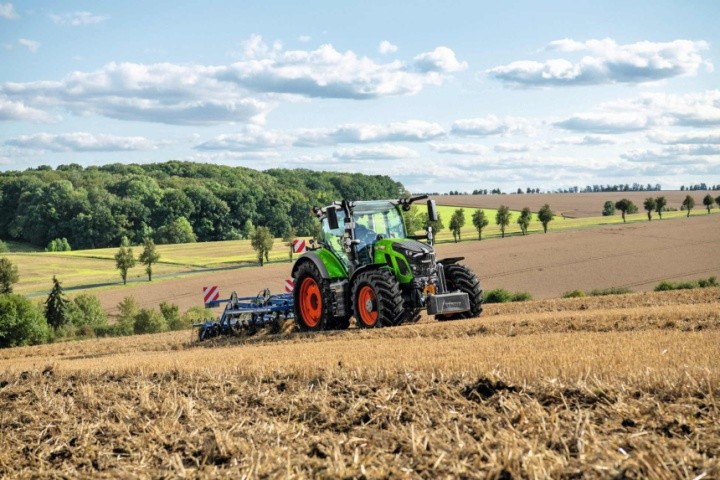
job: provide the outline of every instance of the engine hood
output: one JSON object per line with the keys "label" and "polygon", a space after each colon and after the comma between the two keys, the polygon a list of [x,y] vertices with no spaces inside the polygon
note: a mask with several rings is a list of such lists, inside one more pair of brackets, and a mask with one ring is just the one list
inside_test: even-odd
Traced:
{"label": "engine hood", "polygon": [[393,248],[394,250],[404,254],[429,254],[434,252],[433,247],[425,243],[410,239],[404,239],[393,243]]}

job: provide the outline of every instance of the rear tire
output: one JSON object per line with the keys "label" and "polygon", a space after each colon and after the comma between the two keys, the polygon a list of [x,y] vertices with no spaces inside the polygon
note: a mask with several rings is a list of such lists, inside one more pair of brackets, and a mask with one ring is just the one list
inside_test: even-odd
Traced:
{"label": "rear tire", "polygon": [[297,326],[300,331],[320,331],[326,329],[332,317],[331,293],[328,281],[322,278],[316,266],[312,263],[306,261],[298,267],[294,277],[294,288],[293,292],[295,316]]}
{"label": "rear tire", "polygon": [[403,321],[403,302],[399,284],[390,270],[380,269],[360,273],[356,279],[352,288],[353,307],[357,325],[361,328],[379,328],[385,326],[394,326]]}
{"label": "rear tire", "polygon": [[483,297],[480,282],[474,272],[464,265],[460,264],[445,265],[445,278],[448,291],[459,291],[469,294],[470,311],[444,315],[436,315],[436,320],[443,321],[472,318],[480,316],[482,309]]}

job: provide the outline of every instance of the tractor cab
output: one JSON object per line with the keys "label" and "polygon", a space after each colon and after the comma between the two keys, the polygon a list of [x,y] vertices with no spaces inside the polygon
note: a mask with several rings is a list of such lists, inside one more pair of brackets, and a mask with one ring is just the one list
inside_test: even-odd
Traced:
{"label": "tractor cab", "polygon": [[406,237],[406,231],[402,215],[397,205],[390,201],[369,201],[365,202],[355,202],[350,211],[343,209],[331,209],[334,213],[327,214],[322,220],[322,232],[320,241],[333,251],[343,262],[348,268],[361,266],[373,263],[373,248],[378,241],[388,238],[402,239]]}

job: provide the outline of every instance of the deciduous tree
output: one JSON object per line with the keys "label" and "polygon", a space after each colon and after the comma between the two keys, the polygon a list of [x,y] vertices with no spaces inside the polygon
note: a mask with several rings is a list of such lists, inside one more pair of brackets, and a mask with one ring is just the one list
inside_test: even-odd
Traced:
{"label": "deciduous tree", "polygon": [[461,209],[456,209],[451,217],[450,224],[450,228],[453,234],[454,241],[457,243],[461,238],[461,229],[465,223],[464,209],[460,208]]}
{"label": "deciduous tree", "polygon": [[602,213],[603,216],[611,216],[615,214],[615,204],[611,201],[609,200],[604,203]]}
{"label": "deciduous tree", "polygon": [[689,195],[687,195],[684,200],[683,199],[682,205],[687,211],[687,217],[689,217],[690,213],[690,212],[695,205],[695,202],[693,198]]}
{"label": "deciduous tree", "polygon": [[532,214],[529,208],[525,207],[522,211],[517,221],[521,229],[522,234],[525,235],[527,234],[527,231],[532,218]]}
{"label": "deciduous tree", "polygon": [[664,196],[660,196],[655,199],[656,204],[655,209],[655,210],[658,214],[659,218],[662,219],[662,212],[664,211],[666,204],[667,206],[667,201],[665,197]]}
{"label": "deciduous tree", "polygon": [[496,224],[500,227],[501,233],[501,238],[504,238],[505,232],[506,227],[509,225],[512,215],[508,206],[502,205],[498,208],[496,215]]}
{"label": "deciduous tree", "polygon": [[472,218],[473,224],[478,232],[479,241],[482,239],[482,230],[489,224],[489,220],[482,209],[478,209],[473,213]]}
{"label": "deciduous tree", "polygon": [[293,249],[293,240],[295,240],[297,236],[297,229],[294,227],[290,227],[284,234],[282,239],[286,244],[289,248],[289,255],[290,261],[292,261],[294,252]]}
{"label": "deciduous tree", "polygon": [[269,253],[272,249],[274,239],[270,231],[267,227],[262,226],[256,228],[251,238],[251,244],[257,255],[260,266],[264,266],[264,261],[269,261]]}
{"label": "deciduous tree", "polygon": [[13,285],[19,281],[19,275],[17,266],[12,263],[8,258],[2,257],[0,260],[0,294],[9,294],[13,293]]}
{"label": "deciduous tree", "polygon": [[623,222],[626,222],[626,213],[634,211],[637,211],[637,208],[632,201],[626,198],[623,198],[615,203],[615,208],[621,211]]}
{"label": "deciduous tree", "polygon": [[550,208],[548,204],[545,204],[538,212],[538,218],[543,225],[544,233],[547,233],[548,223],[553,220],[555,215]]}
{"label": "deciduous tree", "polygon": [[116,261],[116,268],[119,269],[124,284],[127,284],[127,273],[129,269],[134,267],[136,263],[132,248],[127,237],[123,237],[122,239],[120,248],[114,257]]}
{"label": "deciduous tree", "polygon": [[146,265],[146,272],[148,276],[149,281],[152,281],[152,265],[160,260],[160,255],[157,251],[154,241],[150,238],[145,238],[143,252],[140,254],[139,259],[140,262]]}
{"label": "deciduous tree", "polygon": [[47,323],[41,311],[33,302],[21,295],[6,294],[0,296],[0,348],[44,343],[49,338],[49,331]]}
{"label": "deciduous tree", "polygon": [[650,197],[646,198],[643,204],[644,208],[647,212],[648,220],[651,221],[652,219],[652,212],[655,210],[657,206],[656,199],[652,198],[653,197]]}
{"label": "deciduous tree", "polygon": [[707,194],[703,199],[703,204],[707,209],[708,213],[710,213],[711,209],[715,202],[715,199],[709,194]]}

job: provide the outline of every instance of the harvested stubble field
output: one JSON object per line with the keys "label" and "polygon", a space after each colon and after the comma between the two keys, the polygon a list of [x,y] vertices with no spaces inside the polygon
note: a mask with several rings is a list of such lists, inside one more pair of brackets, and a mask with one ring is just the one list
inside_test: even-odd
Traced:
{"label": "harvested stubble field", "polygon": [[480,319],[441,323],[424,319],[418,324],[378,330],[355,330],[314,335],[293,334],[290,324],[282,335],[223,339],[197,345],[186,332],[121,339],[105,339],[0,351],[0,441],[0,476],[149,477],[272,477],[571,478],[719,478],[720,463],[720,288],[693,291],[644,293],[613,297],[541,300],[522,304],[488,306]]}

